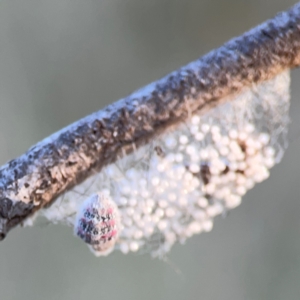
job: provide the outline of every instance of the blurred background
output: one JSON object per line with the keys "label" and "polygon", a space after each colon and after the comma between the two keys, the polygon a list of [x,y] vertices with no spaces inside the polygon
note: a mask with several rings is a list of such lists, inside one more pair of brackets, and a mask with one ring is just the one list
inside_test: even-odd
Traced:
{"label": "blurred background", "polygon": [[[74,121],[130,93],[140,87],[195,59],[295,3],[289,0],[73,0],[0,0],[0,165],[21,154],[38,141]],[[239,300],[244,299],[300,299],[300,161],[299,157],[300,143],[300,71],[292,71],[292,92],[290,137],[291,143],[281,164],[272,170],[270,179],[257,186],[246,195],[241,206],[231,212],[226,219],[217,219],[213,232],[193,237],[184,246],[176,245],[169,254],[167,262],[153,259],[148,255],[126,255],[116,252],[105,258],[95,258],[79,239],[74,238],[70,228],[54,225],[14,229],[0,245],[0,300],[15,299],[106,299],[179,299]]]}

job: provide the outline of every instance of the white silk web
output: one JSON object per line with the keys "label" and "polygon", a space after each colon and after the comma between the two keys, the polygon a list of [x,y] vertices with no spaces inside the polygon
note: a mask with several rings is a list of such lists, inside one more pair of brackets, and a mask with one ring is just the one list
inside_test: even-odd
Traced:
{"label": "white silk web", "polygon": [[270,168],[280,161],[287,146],[287,137],[290,81],[289,72],[285,72],[268,81],[247,89],[204,115],[195,114],[175,129],[162,135],[129,155],[108,166],[72,190],[66,193],[49,208],[41,210],[40,214],[54,223],[61,223],[74,227],[75,233],[85,241],[96,255],[106,255],[114,249],[118,249],[125,253],[146,249],[154,256],[161,256],[168,252],[175,242],[183,242],[192,235],[212,231],[214,218],[240,205],[243,195],[256,184],[268,178]]}

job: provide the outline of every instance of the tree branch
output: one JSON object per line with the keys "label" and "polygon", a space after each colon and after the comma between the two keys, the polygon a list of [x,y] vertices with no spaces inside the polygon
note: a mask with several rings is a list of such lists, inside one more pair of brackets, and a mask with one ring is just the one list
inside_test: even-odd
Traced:
{"label": "tree branch", "polygon": [[26,153],[3,166],[0,170],[0,237],[3,239],[11,228],[21,223],[24,219],[43,207],[50,204],[60,195],[86,179],[94,172],[99,172],[102,167],[116,160],[124,153],[130,153],[138,146],[142,145],[157,135],[183,120],[196,111],[202,113],[223,102],[225,97],[233,93],[240,92],[243,88],[269,79],[286,69],[300,66],[300,2],[288,11],[279,14],[274,18],[255,28],[241,36],[232,40],[201,58],[113,104],[78,121],[47,138],[31,148]]}

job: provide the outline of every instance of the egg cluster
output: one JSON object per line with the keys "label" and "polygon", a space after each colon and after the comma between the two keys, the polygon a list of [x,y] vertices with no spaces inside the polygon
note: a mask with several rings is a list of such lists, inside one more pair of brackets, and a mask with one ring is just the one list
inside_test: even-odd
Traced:
{"label": "egg cluster", "polygon": [[[269,177],[269,169],[279,162],[287,146],[287,135],[289,100],[289,73],[283,73],[271,80],[245,90],[233,99],[225,99],[223,104],[203,115],[194,114],[185,122],[172,131],[162,135],[137,150],[132,154],[123,157],[63,196],[62,201],[57,201],[49,208],[43,211],[44,215],[53,222],[63,222],[75,226],[75,233],[83,239],[97,254],[109,252],[113,249],[120,249],[123,253],[134,252],[144,249],[159,257],[167,253],[175,242],[183,242],[188,238],[201,232],[208,232],[212,230],[214,218],[236,207],[241,203],[243,195],[257,183],[261,182]],[[119,223],[110,224],[109,229],[96,218],[106,213],[110,204],[115,214],[109,221],[118,219]],[[79,217],[73,218],[80,204]],[[97,214],[93,213],[94,202]],[[94,237],[92,232],[96,228],[97,232]],[[96,192],[98,196],[88,196]],[[107,231],[115,233],[107,236]],[[99,235],[103,226],[105,230]]]}
{"label": "egg cluster", "polygon": [[[148,172],[141,172],[136,168],[128,169],[123,179],[117,182],[119,193],[114,198],[120,210],[122,229],[119,242],[120,250],[125,253],[146,247],[155,255],[161,255],[168,251],[176,241],[184,242],[186,238],[201,232],[208,232],[213,228],[213,218],[239,205],[244,194],[258,182],[265,180],[269,175],[269,170],[275,163],[275,149],[267,145],[271,139],[268,133],[255,134],[253,125],[249,124],[242,130],[231,129],[227,134],[221,134],[221,129],[217,125],[211,126],[205,123],[201,123],[199,116],[194,116],[191,120],[193,131],[190,135],[182,134],[175,136],[171,134],[165,138],[162,145],[154,146],[152,157],[148,164]],[[210,140],[209,145],[202,147],[200,141]],[[118,178],[118,169],[114,175],[111,169],[110,174]]]}
{"label": "egg cluster", "polygon": [[74,229],[75,234],[90,246],[90,249],[94,252],[96,256],[101,256],[109,254],[113,249],[119,235],[120,223],[119,211],[114,201],[112,201],[109,197],[102,193],[98,193],[93,195],[86,200],[78,211],[76,218]]}

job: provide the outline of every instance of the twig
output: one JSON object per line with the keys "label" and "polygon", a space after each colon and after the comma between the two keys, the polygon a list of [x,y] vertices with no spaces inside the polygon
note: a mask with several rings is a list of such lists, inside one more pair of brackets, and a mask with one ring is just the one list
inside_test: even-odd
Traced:
{"label": "twig", "polygon": [[232,40],[201,58],[115,103],[78,121],[47,138],[31,148],[26,153],[3,166],[0,170],[0,238],[3,239],[11,228],[21,223],[24,219],[43,207],[50,204],[60,195],[86,179],[95,171],[99,172],[102,167],[118,159],[124,151],[130,153],[137,147],[146,143],[152,138],[174,125],[183,121],[190,114],[196,112],[202,113],[224,101],[224,97],[239,92],[245,87],[267,80],[286,69],[300,66],[300,2],[288,11],[279,14],[274,18],[255,28],[241,36]]}

